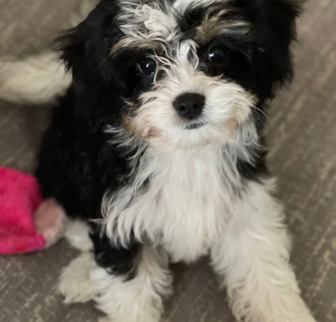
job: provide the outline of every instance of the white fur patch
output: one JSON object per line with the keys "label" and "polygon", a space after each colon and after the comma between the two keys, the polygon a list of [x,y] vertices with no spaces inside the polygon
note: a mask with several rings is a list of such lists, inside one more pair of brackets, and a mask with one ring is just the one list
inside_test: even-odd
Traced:
{"label": "white fur patch", "polygon": [[84,222],[79,220],[72,220],[74,221],[69,221],[65,235],[67,239],[71,246],[81,251],[86,252],[93,250],[93,244],[89,236],[89,229],[88,225]]}
{"label": "white fur patch", "polygon": [[117,18],[120,28],[126,36],[135,41],[142,40],[156,40],[164,42],[168,42],[175,38],[177,33],[177,22],[171,10],[172,8],[166,4],[165,8],[161,8],[157,3],[153,2],[149,4],[144,4],[136,0],[128,0],[126,1],[122,0],[120,3],[121,11]]}
{"label": "white fur patch", "polygon": [[201,7],[205,7],[209,6],[219,0],[176,0],[174,3],[174,8],[176,8],[179,12],[183,14],[188,8]]}
{"label": "white fur patch", "polygon": [[50,51],[34,56],[30,56],[23,60],[18,60],[11,58],[1,58],[0,63],[0,98],[16,103],[27,104],[43,104],[53,102],[56,96],[64,94],[70,85],[72,80],[71,74],[66,72],[64,64],[60,61],[58,53]]}

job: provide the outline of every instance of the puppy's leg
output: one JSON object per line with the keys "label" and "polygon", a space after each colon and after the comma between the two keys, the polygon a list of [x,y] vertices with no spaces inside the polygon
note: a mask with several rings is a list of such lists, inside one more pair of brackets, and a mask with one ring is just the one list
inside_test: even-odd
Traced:
{"label": "puppy's leg", "polygon": [[96,265],[92,251],[93,249],[93,244],[89,234],[89,228],[88,224],[80,220],[69,220],[66,231],[65,236],[68,240],[71,246],[83,252],[80,256],[73,260],[63,271],[60,278],[59,289],[60,293],[65,297],[64,301],[65,303],[86,302],[93,299],[94,295],[94,290],[90,278],[90,274],[92,270]]}
{"label": "puppy's leg", "polygon": [[231,219],[222,235],[211,251],[213,264],[217,273],[223,276],[223,284],[227,286],[230,303],[234,314],[239,321],[254,322],[311,322],[315,321],[300,296],[300,292],[292,269],[289,262],[290,241],[283,222],[284,216],[281,208],[271,195],[271,184],[250,183],[247,190],[236,202]]}
{"label": "puppy's leg", "polygon": [[[167,257],[158,249],[153,249],[146,246],[142,246],[134,260],[132,269],[127,275],[116,272],[112,264],[110,269],[97,266],[91,273],[91,278],[97,304],[98,308],[107,314],[105,322],[159,322],[163,311],[162,297],[170,294],[172,278],[170,273],[167,268],[168,262]],[[119,261],[123,260],[121,255]]]}
{"label": "puppy's leg", "polygon": [[92,253],[83,253],[78,257],[71,262],[63,271],[60,278],[59,289],[60,293],[65,297],[64,302],[68,304],[76,302],[86,302],[94,298],[94,290],[90,278],[90,274],[92,270],[95,266],[94,258]]}

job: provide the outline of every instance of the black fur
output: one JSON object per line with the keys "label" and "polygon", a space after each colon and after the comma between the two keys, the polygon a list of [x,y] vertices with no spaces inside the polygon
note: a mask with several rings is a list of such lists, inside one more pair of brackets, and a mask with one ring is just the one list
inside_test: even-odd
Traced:
{"label": "black fur", "polygon": [[136,258],[139,252],[141,245],[133,239],[128,248],[124,248],[119,245],[113,245],[109,239],[106,234],[101,234],[101,228],[95,224],[91,224],[92,230],[90,236],[94,246],[94,251],[95,259],[98,265],[106,269],[108,273],[116,275],[123,274],[126,278],[126,280],[132,279],[136,272]]}
{"label": "black fur", "polygon": [[290,47],[292,42],[296,37],[295,21],[301,12],[302,1],[288,0],[237,0],[236,4],[240,11],[242,16],[252,23],[253,28],[250,36],[250,40],[254,45],[254,50],[250,57],[252,69],[254,74],[257,91],[261,99],[273,99],[277,89],[286,83],[291,81],[293,76],[292,60]]}
{"label": "black fur", "polygon": [[[104,194],[108,191],[112,194],[129,182],[131,169],[128,159],[135,151],[118,147],[110,143],[112,137],[104,132],[106,125],[121,127],[122,116],[129,113],[122,98],[136,100],[140,93],[148,89],[152,83],[152,79],[138,74],[135,69],[136,63],[147,52],[136,50],[125,50],[112,57],[111,52],[113,46],[124,36],[114,20],[120,9],[114,0],[103,0],[84,22],[58,40],[63,53],[62,57],[73,72],[74,82],[67,94],[54,109],[52,120],[49,128],[44,137],[39,158],[39,164],[36,174],[39,180],[45,197],[54,197],[63,206],[70,217],[83,219],[88,221],[101,218],[100,206]],[[207,45],[199,48],[199,57],[205,62],[209,49],[216,44],[227,48],[228,61],[220,68],[207,63],[206,72],[210,75],[224,74],[227,79],[238,83],[259,97],[259,109],[263,108],[266,102],[274,97],[276,89],[292,78],[292,70],[290,44],[295,37],[294,21],[299,12],[299,4],[290,0],[236,0],[229,3],[237,8],[239,17],[252,23],[252,31],[245,36],[228,35],[214,39]],[[105,235],[100,236],[97,227],[93,227],[91,238],[94,242],[96,262],[113,274],[129,274],[134,271],[135,259],[140,249],[138,241],[132,242],[127,249],[111,243]],[[255,180],[266,173],[264,158],[266,153],[259,151],[251,151],[255,160],[254,166],[237,159],[238,169],[246,180]],[[187,10],[186,16],[179,18],[185,36],[192,35],[195,27],[199,25],[199,20],[204,14],[204,9]],[[264,115],[256,111],[255,120],[261,133],[264,124]]]}

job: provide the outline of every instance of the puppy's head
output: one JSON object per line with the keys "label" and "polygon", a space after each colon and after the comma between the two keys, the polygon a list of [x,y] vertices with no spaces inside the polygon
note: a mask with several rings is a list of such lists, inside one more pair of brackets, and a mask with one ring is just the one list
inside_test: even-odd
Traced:
{"label": "puppy's head", "polygon": [[274,97],[276,89],[292,78],[290,45],[295,35],[295,20],[298,15],[300,6],[293,0],[103,0],[85,21],[63,38],[63,57],[73,72],[75,85],[79,99],[77,108],[78,112],[103,123],[122,128],[126,132],[163,149],[199,146],[207,144],[225,144],[236,134],[238,130],[264,102]]}

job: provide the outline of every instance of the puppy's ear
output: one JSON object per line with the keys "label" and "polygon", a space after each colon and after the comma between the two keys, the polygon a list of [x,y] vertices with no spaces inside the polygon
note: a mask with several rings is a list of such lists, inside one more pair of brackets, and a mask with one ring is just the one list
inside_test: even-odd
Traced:
{"label": "puppy's ear", "polygon": [[291,81],[293,76],[291,48],[291,44],[296,38],[296,20],[301,12],[302,5],[302,1],[298,0],[236,0],[237,5],[245,18],[251,22],[251,34],[255,47],[251,61],[255,76],[258,89],[262,99],[271,99],[274,97],[276,90],[286,83]]}
{"label": "puppy's ear", "polygon": [[90,14],[87,19],[76,27],[70,30],[56,40],[58,47],[62,54],[61,58],[65,61],[67,68],[72,70],[73,74],[75,80],[88,81],[93,81],[100,80],[109,73],[108,64],[110,57],[110,52],[113,45],[122,36],[121,32],[114,22],[118,9],[113,1],[109,1],[103,0]]}

